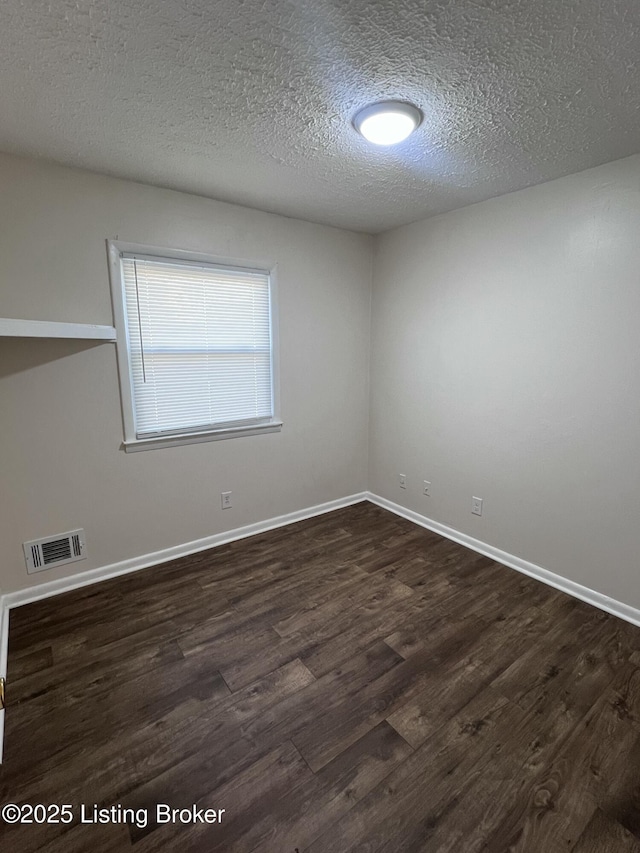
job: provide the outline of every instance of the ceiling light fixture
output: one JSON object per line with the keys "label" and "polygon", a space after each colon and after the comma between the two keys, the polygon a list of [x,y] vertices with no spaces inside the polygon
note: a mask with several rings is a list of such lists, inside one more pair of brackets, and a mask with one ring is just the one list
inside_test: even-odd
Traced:
{"label": "ceiling light fixture", "polygon": [[373,104],[362,109],[354,116],[353,123],[356,130],[367,140],[377,145],[388,146],[396,144],[407,138],[420,124],[422,120],[422,114],[418,108],[411,104],[397,101],[386,101]]}

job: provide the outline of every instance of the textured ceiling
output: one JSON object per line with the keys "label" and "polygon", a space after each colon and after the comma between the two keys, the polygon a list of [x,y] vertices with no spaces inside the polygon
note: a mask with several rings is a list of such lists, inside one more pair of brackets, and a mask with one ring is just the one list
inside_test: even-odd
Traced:
{"label": "textured ceiling", "polygon": [[[374,232],[640,152],[640,2],[634,0],[265,0],[20,0],[3,0],[0,33],[0,150],[25,154],[329,224]],[[349,121],[358,107],[390,96],[414,102],[424,111],[425,120],[414,137],[392,150],[374,149],[357,136]]]}

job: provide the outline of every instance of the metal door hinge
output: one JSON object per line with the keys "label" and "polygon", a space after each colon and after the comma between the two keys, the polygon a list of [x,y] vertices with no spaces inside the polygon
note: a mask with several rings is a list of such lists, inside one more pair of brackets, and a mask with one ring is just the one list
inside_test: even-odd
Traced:
{"label": "metal door hinge", "polygon": [[0,710],[4,710],[6,706],[5,703],[5,690],[6,682],[4,677],[0,677]]}

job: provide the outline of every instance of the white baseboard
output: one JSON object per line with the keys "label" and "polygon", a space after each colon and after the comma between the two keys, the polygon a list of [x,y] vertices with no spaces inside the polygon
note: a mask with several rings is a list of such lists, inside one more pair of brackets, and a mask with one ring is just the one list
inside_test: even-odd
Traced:
{"label": "white baseboard", "polygon": [[423,527],[520,572],[635,625],[640,627],[640,610],[562,576],[501,550],[450,527],[421,515],[400,505],[372,493],[366,493],[366,499],[373,503]]}
{"label": "white baseboard", "polygon": [[[13,608],[156,565],[235,541],[355,504],[366,500],[366,493],[362,492],[343,498],[300,510],[159,551],[34,586],[0,596],[0,676],[6,678],[7,666],[9,623],[9,610]],[[4,720],[5,713],[0,711],[0,763],[2,763]]]}

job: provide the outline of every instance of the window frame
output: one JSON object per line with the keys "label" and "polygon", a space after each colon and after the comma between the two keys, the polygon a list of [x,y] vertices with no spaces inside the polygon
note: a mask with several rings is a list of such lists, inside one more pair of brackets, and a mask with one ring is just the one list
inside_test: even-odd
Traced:
{"label": "window frame", "polygon": [[[283,424],[279,416],[280,409],[277,282],[277,265],[211,255],[204,253],[125,242],[117,240],[107,240],[107,245],[114,324],[117,332],[116,345],[124,437],[122,448],[127,452],[131,452],[247,436],[252,436],[280,432]],[[168,261],[184,261],[268,273],[270,285],[271,367],[273,414],[270,420],[260,424],[230,425],[195,431],[184,430],[155,436],[138,437],[136,433],[133,382],[130,356],[129,333],[126,311],[124,278],[122,274],[121,255],[130,253],[144,255]]]}

